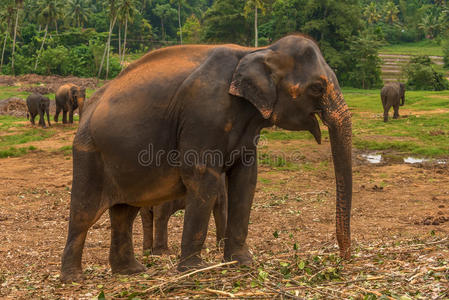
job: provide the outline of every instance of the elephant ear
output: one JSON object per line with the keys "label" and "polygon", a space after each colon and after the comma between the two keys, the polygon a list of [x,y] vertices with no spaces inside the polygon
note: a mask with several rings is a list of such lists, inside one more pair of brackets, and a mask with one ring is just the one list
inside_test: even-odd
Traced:
{"label": "elephant ear", "polygon": [[279,79],[280,71],[277,62],[279,59],[278,54],[274,51],[267,49],[253,52],[246,55],[241,59],[234,72],[229,90],[229,94],[247,99],[250,102],[257,108],[265,119],[269,119],[273,111],[273,108],[277,98],[276,86]]}

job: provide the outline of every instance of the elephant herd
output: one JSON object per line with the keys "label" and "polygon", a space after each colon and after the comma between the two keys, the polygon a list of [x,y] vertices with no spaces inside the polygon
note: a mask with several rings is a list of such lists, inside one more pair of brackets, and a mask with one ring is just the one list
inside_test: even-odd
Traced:
{"label": "elephant herd", "polygon": [[[73,111],[79,106],[80,122],[73,143],[73,178],[67,241],[62,257],[61,280],[65,282],[82,280],[82,253],[89,228],[108,210],[111,224],[111,242],[109,256],[112,273],[129,274],[141,272],[146,268],[134,256],[132,229],[135,218],[140,210],[144,234],[144,248],[161,255],[167,249],[167,225],[170,215],[180,209],[185,209],[184,222],[178,271],[202,267],[201,251],[206,237],[210,217],[213,212],[216,225],[217,242],[224,245],[224,260],[246,265],[252,264],[252,258],[246,241],[251,208],[257,180],[257,140],[261,130],[274,125],[289,130],[307,130],[314,136],[317,143],[321,144],[321,132],[317,117],[328,127],[335,173],[336,191],[336,235],[341,257],[348,259],[351,255],[350,222],[352,195],[352,135],[351,114],[344,100],[337,78],[324,59],[319,48],[315,42],[301,35],[289,35],[269,46],[261,48],[250,48],[233,45],[194,45],[170,47],[153,51],[130,65],[115,78],[96,91],[88,101],[84,101],[85,91],[72,84],[62,85],[56,93],[56,122],[62,109],[64,122],[73,122]],[[382,89],[381,96],[387,120],[390,107],[395,109],[394,118],[398,117],[398,106],[405,103],[401,84],[391,84]],[[37,113],[41,118],[39,123],[45,127],[43,116],[46,111],[49,126],[49,99],[34,93],[26,99],[32,124]]]}
{"label": "elephant herd", "polygon": [[[63,123],[67,124],[67,113],[69,113],[69,123],[73,123],[73,114],[76,109],[79,108],[79,116],[81,118],[85,97],[85,90],[76,85],[68,83],[63,85],[58,88],[55,94],[56,112],[53,121],[58,122],[59,115],[62,109],[63,115]],[[44,118],[45,112],[47,116],[48,125],[51,126],[49,115],[50,103],[50,99],[38,93],[34,93],[28,96],[26,101],[28,110],[27,116],[30,120],[31,124],[35,124],[34,120],[37,115],[41,116],[38,124],[45,128],[46,126]]]}

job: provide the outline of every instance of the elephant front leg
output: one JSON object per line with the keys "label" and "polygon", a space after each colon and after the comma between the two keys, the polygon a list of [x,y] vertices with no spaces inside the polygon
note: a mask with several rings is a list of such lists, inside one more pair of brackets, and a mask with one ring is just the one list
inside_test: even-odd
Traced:
{"label": "elephant front leg", "polygon": [[222,183],[220,187],[218,196],[215,204],[213,209],[213,213],[216,226],[216,237],[217,247],[219,248],[223,246],[223,244],[226,232],[227,216],[228,211],[227,186],[227,181],[226,176],[223,172],[222,177]]}
{"label": "elephant front leg", "polygon": [[69,123],[72,124],[73,124],[73,109],[70,109],[69,112]]}
{"label": "elephant front leg", "polygon": [[46,127],[44,116],[44,111],[42,110],[40,111],[39,112],[39,125],[43,127],[43,128],[47,128]]}
{"label": "elephant front leg", "polygon": [[134,254],[132,236],[132,229],[135,218],[140,208],[118,203],[109,209],[111,224],[111,243],[109,259],[111,267],[113,273],[126,274],[131,274],[143,272],[147,269],[135,259]]}
{"label": "elephant front leg", "polygon": [[194,175],[182,175],[183,181],[187,189],[187,192],[185,200],[186,204],[181,247],[181,257],[178,266],[178,271],[185,271],[189,269],[203,267],[204,263],[200,255],[207,233],[208,225],[212,209],[216,199],[220,178],[219,172],[212,170],[208,170],[206,167],[196,168],[195,173],[203,173]]}
{"label": "elephant front leg", "polygon": [[251,206],[254,195],[257,179],[257,163],[256,161],[251,164],[238,163],[227,173],[228,177],[228,211],[224,253],[224,261],[237,261],[241,265],[252,265],[252,258],[246,243]]}
{"label": "elephant front leg", "polygon": [[67,124],[67,110],[63,110],[63,121],[62,119],[63,124]]}

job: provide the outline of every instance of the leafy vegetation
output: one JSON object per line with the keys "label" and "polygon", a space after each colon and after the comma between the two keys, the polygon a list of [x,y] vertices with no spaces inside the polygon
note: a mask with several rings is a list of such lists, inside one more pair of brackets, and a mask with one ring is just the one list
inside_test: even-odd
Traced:
{"label": "leafy vegetation", "polygon": [[325,57],[344,85],[365,88],[371,88],[380,86],[380,62],[376,54],[382,43],[394,44],[408,42],[432,43],[433,54],[442,54],[440,42],[447,40],[449,15],[446,1],[432,1],[428,0],[400,1],[313,0],[157,0],[153,1],[123,0],[72,0],[65,2],[61,0],[4,0],[0,5],[1,60],[0,73],[9,74],[22,74],[27,73],[109,77],[117,75],[128,60],[125,56],[168,45],[187,43],[236,43],[246,45],[266,45],[289,33],[301,32],[310,36],[319,43]]}
{"label": "leafy vegetation", "polygon": [[408,80],[407,83],[407,88],[414,90],[434,90],[436,91],[449,89],[449,84],[448,80],[444,76],[444,74],[436,71],[431,60],[428,56],[418,56],[413,58],[412,58],[405,68],[405,72],[407,75]]}

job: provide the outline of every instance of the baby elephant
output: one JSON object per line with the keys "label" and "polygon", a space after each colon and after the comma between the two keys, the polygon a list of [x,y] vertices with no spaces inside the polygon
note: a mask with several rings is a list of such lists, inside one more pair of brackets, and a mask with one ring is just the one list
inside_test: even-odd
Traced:
{"label": "baby elephant", "polygon": [[[170,216],[174,214],[177,211],[185,208],[185,203],[184,199],[177,199],[177,200],[166,202],[158,206],[141,208],[140,212],[142,221],[144,238],[143,241],[143,251],[150,251],[154,255],[161,255],[164,253],[168,252],[168,223]],[[222,183],[213,211],[216,228],[217,247],[222,242],[225,236],[227,217],[227,189],[226,176],[222,174]]]}
{"label": "baby elephant", "polygon": [[45,123],[44,114],[45,112],[47,116],[48,125],[51,126],[50,122],[49,113],[50,102],[49,98],[46,97],[38,93],[34,93],[30,95],[29,95],[26,101],[27,103],[28,111],[27,115],[27,119],[29,118],[32,125],[35,125],[34,119],[38,113],[40,118],[39,121],[39,125],[40,125],[44,128],[46,127]]}
{"label": "baby elephant", "polygon": [[54,121],[58,122],[59,113],[62,109],[63,113],[63,123],[66,124],[67,122],[67,112],[69,112],[69,123],[73,123],[73,111],[79,107],[79,114],[80,118],[81,118],[85,97],[85,90],[73,84],[66,84],[59,87],[55,94],[56,106],[56,112],[54,117]]}
{"label": "baby elephant", "polygon": [[388,114],[391,107],[393,106],[394,110],[394,114],[393,118],[396,119],[399,117],[399,106],[403,106],[405,102],[405,84],[398,82],[389,83],[382,88],[381,93],[381,97],[382,103],[384,110],[384,122],[388,122]]}

